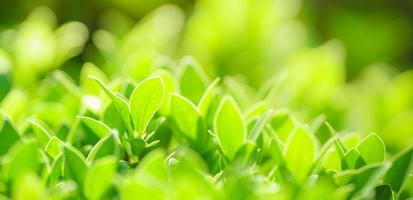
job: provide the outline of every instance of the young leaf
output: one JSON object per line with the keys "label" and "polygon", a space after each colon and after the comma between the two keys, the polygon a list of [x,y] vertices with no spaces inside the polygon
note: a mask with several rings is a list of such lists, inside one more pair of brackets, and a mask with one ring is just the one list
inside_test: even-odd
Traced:
{"label": "young leaf", "polygon": [[255,142],[259,136],[260,133],[264,130],[265,126],[269,120],[273,113],[273,111],[271,110],[269,110],[260,118],[259,119],[255,124],[248,136],[248,141],[253,142]]}
{"label": "young leaf", "polygon": [[131,95],[130,99],[130,103],[129,107],[133,122],[135,130],[137,131],[138,135],[142,135],[145,131],[147,126],[154,115],[158,110],[162,104],[164,96],[164,85],[163,81],[159,76],[155,76],[142,81],[142,82],[137,85]]}
{"label": "young leaf", "polygon": [[356,199],[365,198],[372,189],[380,177],[384,174],[388,167],[388,165],[376,164],[377,165],[373,164],[374,165],[367,165],[363,167],[356,171],[357,172],[353,177],[350,183],[354,185],[354,190],[350,193],[349,197],[352,198]]}
{"label": "young leaf", "polygon": [[60,177],[63,173],[62,167],[64,163],[64,155],[62,154],[58,154],[53,162],[51,166],[51,170],[48,177],[48,180],[47,180],[50,185],[54,185],[55,184],[59,181]]}
{"label": "young leaf", "polygon": [[341,165],[343,170],[350,169],[357,169],[365,165],[366,164],[364,160],[356,149],[353,149],[351,150],[345,154],[342,160]]}
{"label": "young leaf", "polygon": [[81,116],[76,117],[78,118],[88,127],[100,138],[106,137],[107,136],[111,134],[111,129],[105,124],[99,121],[89,117]]}
{"label": "young leaf", "polygon": [[196,106],[186,98],[180,95],[175,93],[170,93],[171,116],[177,126],[184,135],[188,138],[194,141],[197,139],[197,131],[198,121],[200,118],[200,114]]}
{"label": "young leaf", "polygon": [[112,183],[113,178],[116,173],[116,164],[117,160],[113,157],[105,157],[95,162],[87,172],[85,179],[84,190],[86,198],[93,200],[102,199],[103,196]]}
{"label": "young leaf", "polygon": [[26,142],[20,142],[18,143],[10,149],[6,162],[2,167],[3,167],[6,176],[8,180],[12,180],[21,175],[28,172],[37,172],[40,168],[41,164],[39,151],[38,151],[36,143],[32,140]]}
{"label": "young leaf", "polygon": [[203,94],[197,106],[201,114],[201,116],[205,117],[206,116],[215,90],[218,86],[220,79],[221,78],[216,78],[208,87]]}
{"label": "young leaf", "polygon": [[29,124],[30,124],[35,134],[38,139],[37,141],[39,142],[42,148],[45,148],[50,139],[51,136],[45,128],[40,125],[40,123],[32,119],[30,121],[29,119]]}
{"label": "young leaf", "polygon": [[65,144],[64,149],[64,158],[65,168],[64,173],[66,177],[69,177],[73,179],[78,185],[78,186],[82,187],[83,185],[84,180],[88,167],[82,154],[75,148],[71,146]]}
{"label": "young leaf", "polygon": [[56,158],[57,155],[62,152],[63,142],[58,139],[57,137],[53,136],[52,136],[48,142],[45,148],[45,150],[48,155],[53,158]]}
{"label": "young leaf", "polygon": [[88,62],[85,62],[81,69],[79,80],[80,78],[80,83],[82,87],[83,92],[86,93],[91,94],[98,95],[100,91],[99,88],[101,86],[94,81],[89,78],[89,77],[93,75],[95,77],[99,78],[99,80],[103,80],[104,82],[108,81],[106,76],[102,70],[92,63]]}
{"label": "young leaf", "polygon": [[119,154],[119,146],[116,136],[113,134],[111,134],[103,138],[97,143],[95,145],[92,149],[88,155],[86,160],[89,162],[91,162],[98,159],[109,155],[113,155],[118,156]]}
{"label": "young leaf", "polygon": [[218,142],[221,148],[225,155],[230,159],[234,158],[235,155],[240,148],[246,140],[246,127],[240,110],[237,105],[233,99],[229,97],[225,97],[221,102],[218,108],[214,118],[214,127]]}
{"label": "young leaf", "polygon": [[132,126],[131,117],[130,115],[128,103],[123,99],[115,94],[102,82],[98,79],[92,76],[89,76],[89,77],[97,82],[104,91],[106,94],[112,101],[113,102],[122,118],[122,120],[129,134],[131,135],[133,134],[133,130]]}
{"label": "young leaf", "polygon": [[170,99],[169,93],[177,91],[179,87],[175,76],[171,72],[166,70],[161,69],[154,72],[154,75],[159,75],[162,79],[164,83],[165,89],[165,94],[163,102],[159,110],[162,115],[167,116],[169,115],[170,106],[169,105],[170,102],[169,97]]}
{"label": "young leaf", "polygon": [[136,172],[139,177],[148,176],[156,177],[157,179],[162,180],[168,180],[168,173],[165,162],[166,158],[165,152],[159,149],[157,150],[152,151],[146,155],[139,165]]}
{"label": "young leaf", "polygon": [[377,186],[375,189],[375,199],[378,200],[395,200],[395,196],[392,190],[391,191],[391,186],[387,184],[385,184],[383,185]]}
{"label": "young leaf", "polygon": [[409,174],[413,172],[413,146],[408,149],[402,152],[395,156],[393,163],[389,170],[387,172],[385,176],[384,182],[389,184],[396,193],[400,192],[409,177]]}
{"label": "young leaf", "polygon": [[[3,125],[0,130],[0,157],[7,153],[7,152],[20,138],[20,136],[17,131],[14,127],[9,120],[4,117],[3,118]],[[1,114],[0,117],[1,119]]]}
{"label": "young leaf", "polygon": [[203,93],[207,87],[208,82],[208,78],[202,70],[198,63],[191,57],[185,57],[182,61],[182,68],[179,74],[180,90],[182,95],[186,97],[191,101],[194,103],[198,103],[202,97]]}
{"label": "young leaf", "polygon": [[386,152],[384,143],[383,142],[374,132],[366,137],[358,144],[357,149],[366,163],[384,162]]}
{"label": "young leaf", "polygon": [[[337,138],[335,141],[335,147],[337,152],[341,159],[343,159],[344,156],[346,152],[346,148],[345,147],[342,143],[338,137]],[[335,129],[327,122],[325,122],[325,124],[328,128],[332,137],[335,137],[336,133]]]}
{"label": "young leaf", "polygon": [[316,156],[317,149],[317,145],[316,141],[314,137],[307,128],[303,127],[299,127],[288,140],[285,155],[285,160],[287,167],[299,182],[303,182],[307,177],[308,173],[311,168]]}
{"label": "young leaf", "polygon": [[296,123],[290,112],[283,110],[281,111],[276,112],[271,120],[271,125],[273,129],[277,134],[277,136],[282,140],[280,141],[286,142],[288,137],[292,134],[296,125]]}

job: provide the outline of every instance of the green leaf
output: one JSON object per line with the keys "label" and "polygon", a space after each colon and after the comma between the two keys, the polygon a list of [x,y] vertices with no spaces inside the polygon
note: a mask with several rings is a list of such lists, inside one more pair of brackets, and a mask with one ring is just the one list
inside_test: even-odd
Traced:
{"label": "green leaf", "polygon": [[216,112],[214,119],[214,128],[217,138],[219,144],[223,152],[229,159],[233,159],[235,155],[240,148],[246,140],[246,126],[244,121],[240,110],[235,102],[232,98],[228,97],[224,97],[219,106]]}
{"label": "green leaf", "polygon": [[108,80],[106,76],[102,71],[100,71],[102,70],[92,63],[88,62],[87,62],[82,66],[80,74],[80,85],[82,86],[82,90],[86,93],[90,94],[99,95],[100,89],[100,85],[88,77],[93,76],[99,78],[99,80],[104,80],[102,81],[107,82]]}
{"label": "green leaf", "polygon": [[375,199],[378,200],[394,200],[395,198],[395,196],[392,190],[391,191],[391,186],[387,184],[382,185],[378,186],[375,189]]}
{"label": "green leaf", "polygon": [[179,89],[178,82],[176,79],[176,78],[172,72],[162,69],[161,69],[154,72],[154,75],[158,75],[162,78],[165,88],[165,94],[163,102],[159,110],[161,114],[165,116],[169,115],[170,110],[170,106],[169,105],[170,101],[169,98],[170,98],[169,94],[178,90]]}
{"label": "green leaf", "polygon": [[350,197],[355,198],[366,197],[371,190],[372,190],[374,186],[381,177],[384,174],[388,167],[388,165],[376,164],[377,165],[372,164],[374,165],[366,165],[366,166],[359,169],[356,174],[351,181],[351,184],[355,185],[354,186],[354,190],[350,193]]}
{"label": "green leaf", "polygon": [[25,173],[20,176],[13,184],[12,190],[11,199],[18,200],[32,199],[35,200],[46,199],[47,195],[45,186],[44,186],[39,178],[33,173]]}
{"label": "green leaf", "polygon": [[201,116],[206,117],[209,107],[216,88],[217,88],[220,81],[220,78],[216,78],[208,87],[203,94],[197,106],[201,114]]}
{"label": "green leaf", "polygon": [[73,147],[65,144],[64,149],[64,153],[65,161],[64,159],[65,167],[64,174],[66,178],[70,178],[74,180],[78,185],[78,186],[82,188],[84,180],[88,167],[83,155],[82,155],[80,151]]}
{"label": "green leaf", "polygon": [[177,126],[182,133],[189,139],[195,142],[197,138],[198,122],[200,119],[200,114],[197,107],[190,101],[186,98],[176,93],[171,93],[170,96],[171,116]]}
{"label": "green leaf", "polygon": [[107,191],[111,185],[114,177],[116,173],[117,159],[113,157],[105,157],[95,162],[87,172],[85,179],[84,190],[85,196],[89,199],[93,200],[102,199],[103,196]]}
{"label": "green leaf", "polygon": [[[20,138],[20,136],[17,131],[8,119],[4,117],[2,117],[2,123],[3,125],[0,130],[0,157],[7,153],[7,152]],[[0,116],[1,118],[1,114]]]}
{"label": "green leaf", "polygon": [[119,156],[119,141],[118,143],[116,136],[113,134],[111,134],[103,138],[98,142],[97,142],[88,155],[86,160],[89,162],[91,162],[98,159],[106,156],[111,155]]}
{"label": "green leaf", "polygon": [[169,177],[168,176],[168,172],[166,166],[166,161],[165,163],[166,157],[165,152],[159,149],[157,150],[152,151],[146,155],[139,165],[136,171],[137,175],[140,177],[146,176],[150,176],[154,177],[159,180],[162,180],[167,181]]}
{"label": "green leaf", "polygon": [[50,173],[49,174],[48,178],[48,182],[50,185],[54,185],[55,184],[59,181],[60,177],[63,173],[64,155],[62,154],[58,154],[55,158],[52,164]]}
{"label": "green leaf", "polygon": [[351,150],[345,154],[342,160],[341,165],[343,170],[350,169],[357,169],[365,165],[366,164],[364,160],[356,149],[353,149]]}
{"label": "green leaf", "polygon": [[[336,151],[338,154],[340,158],[340,159],[344,159],[343,158],[346,152],[346,148],[345,147],[342,143],[339,137],[337,137],[337,139],[335,141],[335,147]],[[325,124],[328,128],[332,137],[335,137],[337,134],[334,128],[327,122],[325,122]]]}
{"label": "green leaf", "polygon": [[63,142],[61,140],[54,136],[52,136],[48,142],[45,148],[45,150],[48,155],[53,158],[56,158],[57,155],[62,152]]}
{"label": "green leaf", "polygon": [[263,116],[259,118],[250,132],[248,136],[248,141],[253,142],[255,142],[263,130],[264,130],[265,126],[268,122],[272,116],[273,112],[272,110],[268,110]]}
{"label": "green leaf", "polygon": [[129,140],[128,141],[130,145],[131,150],[134,155],[139,156],[143,153],[146,147],[145,141],[143,139],[137,138],[133,138]]}
{"label": "green leaf", "polygon": [[131,136],[133,134],[133,130],[132,126],[131,117],[130,115],[128,103],[122,98],[119,96],[115,94],[102,82],[98,79],[92,76],[89,76],[89,77],[97,82],[104,91],[106,94],[112,101],[116,107],[128,132]]}
{"label": "green leaf", "polygon": [[285,165],[285,161],[283,155],[282,143],[281,142],[274,130],[273,131],[272,127],[267,125],[267,126],[266,130],[270,133],[271,139],[272,139],[270,145],[271,150],[271,154],[275,161],[277,165],[281,165],[283,166]]}
{"label": "green leaf", "polygon": [[285,154],[285,160],[287,167],[298,181],[302,183],[306,179],[314,161],[315,161],[317,150],[317,144],[315,139],[313,135],[309,131],[309,127],[298,127],[296,130],[287,142],[287,146]]}
{"label": "green leaf", "polygon": [[142,135],[145,131],[150,121],[154,115],[158,110],[162,104],[164,97],[165,92],[163,80],[159,76],[155,76],[144,80],[136,86],[130,97],[130,104],[129,106],[135,130],[136,130],[138,135]]}
{"label": "green leaf", "polygon": [[382,140],[375,133],[374,132],[366,137],[358,144],[357,149],[360,153],[366,163],[384,162],[385,158],[386,150],[385,151],[385,146]]}
{"label": "green leaf", "polygon": [[281,140],[281,141],[286,142],[288,137],[292,134],[296,125],[296,123],[290,112],[289,112],[285,110],[282,110],[275,112],[273,117],[271,120],[271,125],[273,129]]}
{"label": "green leaf", "polygon": [[392,165],[388,171],[387,172],[385,176],[384,182],[389,184],[395,192],[399,193],[402,189],[404,185],[409,177],[409,174],[413,172],[413,146],[412,146],[395,156],[393,160]]}
{"label": "green leaf", "polygon": [[111,129],[105,124],[95,119],[89,117],[81,116],[77,116],[81,121],[82,122],[89,128],[100,138],[106,137],[107,136],[111,134]]}
{"label": "green leaf", "polygon": [[208,82],[208,78],[202,70],[198,63],[196,62],[194,58],[190,57],[185,57],[182,61],[181,66],[181,70],[179,74],[180,90],[182,95],[184,96],[194,103],[198,103],[200,100],[204,92],[207,87]]}
{"label": "green leaf", "polygon": [[20,142],[15,145],[9,152],[7,156],[6,162],[3,167],[4,167],[4,171],[8,180],[12,180],[21,175],[28,172],[38,172],[41,166],[40,155],[39,151],[38,151],[36,143],[32,140],[26,142]]}
{"label": "green leaf", "polygon": [[31,119],[30,121],[29,119],[29,124],[30,124],[35,134],[38,139],[37,141],[39,142],[42,148],[45,148],[50,139],[51,135],[41,124],[33,119]]}

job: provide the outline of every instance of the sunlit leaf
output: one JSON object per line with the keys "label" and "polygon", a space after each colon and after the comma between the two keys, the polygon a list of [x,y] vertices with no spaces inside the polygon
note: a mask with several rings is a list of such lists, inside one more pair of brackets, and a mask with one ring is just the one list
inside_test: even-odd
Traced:
{"label": "sunlit leaf", "polygon": [[67,145],[65,145],[64,150],[64,158],[65,168],[64,173],[66,178],[67,177],[73,179],[79,185],[77,186],[83,187],[83,184],[88,167],[84,157],[79,150],[78,150],[71,146]]}
{"label": "sunlit leaf", "polygon": [[308,128],[304,127],[299,127],[291,136],[288,141],[286,145],[285,157],[285,161],[288,168],[295,177],[300,182],[304,181],[307,177],[312,165],[315,160],[317,151],[318,149],[316,141],[313,135],[309,132]]}
{"label": "sunlit leaf", "polygon": [[117,160],[112,157],[105,157],[95,162],[87,172],[85,178],[84,189],[86,197],[93,200],[96,199],[102,199],[103,196],[112,183],[114,177],[116,172],[116,164]]}
{"label": "sunlit leaf", "polygon": [[194,141],[197,139],[198,122],[200,119],[200,114],[198,108],[191,102],[186,98],[178,94],[174,93],[170,94],[171,116],[174,121],[183,134],[190,139]]}
{"label": "sunlit leaf", "polygon": [[206,116],[211,102],[213,96],[215,91],[218,86],[220,79],[221,78],[216,78],[208,87],[203,94],[197,106],[200,111],[201,115],[204,117]]}
{"label": "sunlit leaf", "polygon": [[105,124],[99,121],[89,117],[79,116],[77,117],[88,127],[100,138],[106,137],[107,136],[111,134],[111,129]]}
{"label": "sunlit leaf", "polygon": [[386,152],[385,147],[383,142],[375,133],[369,135],[361,141],[357,147],[357,149],[364,160],[368,163],[382,162],[384,161]]}
{"label": "sunlit leaf", "polygon": [[129,107],[135,130],[137,131],[138,135],[142,135],[146,130],[147,125],[148,127],[149,122],[158,110],[162,104],[165,94],[164,84],[162,79],[158,75],[147,79],[138,84],[135,88],[131,95]]}
{"label": "sunlit leaf", "polygon": [[132,123],[130,114],[129,109],[128,103],[123,99],[117,95],[112,92],[105,84],[98,79],[92,76],[90,78],[96,81],[104,91],[111,99],[118,110],[122,118],[122,120],[127,129],[129,133],[129,134],[133,134]]}
{"label": "sunlit leaf", "polygon": [[94,146],[88,155],[86,160],[90,162],[109,155],[119,156],[119,144],[115,135],[113,134],[111,134],[103,138],[97,143]]}
{"label": "sunlit leaf", "polygon": [[225,97],[221,102],[214,118],[214,129],[217,135],[218,142],[222,150],[226,156],[230,159],[232,159],[240,148],[243,145],[247,138],[246,130],[246,126],[239,108],[233,99],[229,97]]}
{"label": "sunlit leaf", "polygon": [[194,103],[198,103],[202,97],[203,94],[206,88],[207,88],[208,80],[207,76],[204,73],[198,63],[197,64],[193,57],[185,57],[182,61],[181,68],[182,66],[179,76],[180,88],[181,94],[187,98]]}

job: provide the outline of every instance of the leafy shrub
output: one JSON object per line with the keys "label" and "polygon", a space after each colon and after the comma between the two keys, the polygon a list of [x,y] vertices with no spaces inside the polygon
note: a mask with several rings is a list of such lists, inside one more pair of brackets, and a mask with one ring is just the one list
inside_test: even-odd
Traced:
{"label": "leafy shrub", "polygon": [[[4,114],[0,133],[1,179],[3,195],[18,199],[35,198],[65,199],[70,198],[105,199],[117,198],[128,199],[190,199],[194,198],[221,199],[248,199],[263,198],[338,199],[371,198],[390,199],[404,196],[403,190],[413,170],[413,149],[409,148],[395,156],[388,155],[383,141],[374,133],[358,140],[359,134],[336,133],[330,125],[322,120],[309,123],[301,122],[288,110],[272,109],[264,104],[256,104],[245,111],[241,110],[237,102],[222,86],[222,80],[207,81],[202,71],[193,59],[185,58],[181,65],[176,67],[167,66],[157,68],[151,76],[137,83],[126,80],[104,82],[95,75],[104,75],[97,68],[79,87],[62,72],[53,72],[48,82],[36,89],[41,95],[37,96],[34,106],[47,104],[41,108],[34,108],[32,117],[17,127]],[[71,113],[59,111],[58,107],[74,109]]]}
{"label": "leafy shrub", "polygon": [[[389,127],[399,128],[408,134],[409,117],[401,117],[406,121],[386,122],[391,116],[404,115],[411,104],[408,92],[411,87],[411,73],[407,72],[392,79],[373,69],[369,74],[380,78],[361,79],[359,83],[346,84],[344,80],[341,46],[333,41],[317,48],[298,52],[288,62],[288,70],[278,73],[256,90],[236,76],[210,78],[193,57],[184,57],[176,63],[158,52],[172,45],[182,23],[182,14],[175,7],[167,6],[156,11],[119,41],[109,31],[99,30],[93,36],[93,41],[103,56],[104,66],[98,67],[91,63],[85,63],[76,79],[59,69],[64,61],[80,52],[83,47],[87,33],[82,25],[72,22],[54,32],[53,22],[44,23],[42,16],[51,14],[46,10],[38,9],[18,31],[16,45],[23,41],[36,41],[39,36],[48,44],[41,52],[31,51],[26,55],[24,45],[17,45],[17,52],[0,52],[0,95],[2,112],[0,126],[0,199],[27,199],[404,199],[412,195],[413,146],[400,151],[400,147],[409,142],[409,137],[401,138],[389,133]],[[379,126],[388,132],[367,134],[351,131],[359,125]],[[361,93],[374,84],[367,80],[383,81],[386,89]],[[25,25],[35,26],[40,35],[25,34]],[[160,21],[168,23],[171,29],[168,33],[156,26]],[[358,114],[359,108],[363,114],[372,115],[372,123],[368,124]],[[78,38],[77,42],[65,47],[66,38]],[[335,131],[348,127],[348,131]],[[381,96],[379,103],[373,100]],[[390,92],[397,95],[387,97]]]}

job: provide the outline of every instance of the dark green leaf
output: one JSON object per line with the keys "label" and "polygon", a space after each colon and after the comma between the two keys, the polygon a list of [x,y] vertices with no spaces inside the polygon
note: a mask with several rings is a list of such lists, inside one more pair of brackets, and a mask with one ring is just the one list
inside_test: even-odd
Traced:
{"label": "dark green leaf", "polygon": [[2,124],[3,124],[0,130],[0,157],[4,155],[20,138],[20,136],[17,131],[8,119],[5,118],[0,115],[1,121],[2,119]]}
{"label": "dark green leaf", "polygon": [[395,156],[393,160],[392,165],[388,171],[387,172],[385,177],[384,182],[389,184],[392,188],[393,191],[397,192],[397,193],[401,191],[408,178],[410,173],[412,173],[413,169],[413,147],[411,147]]}

